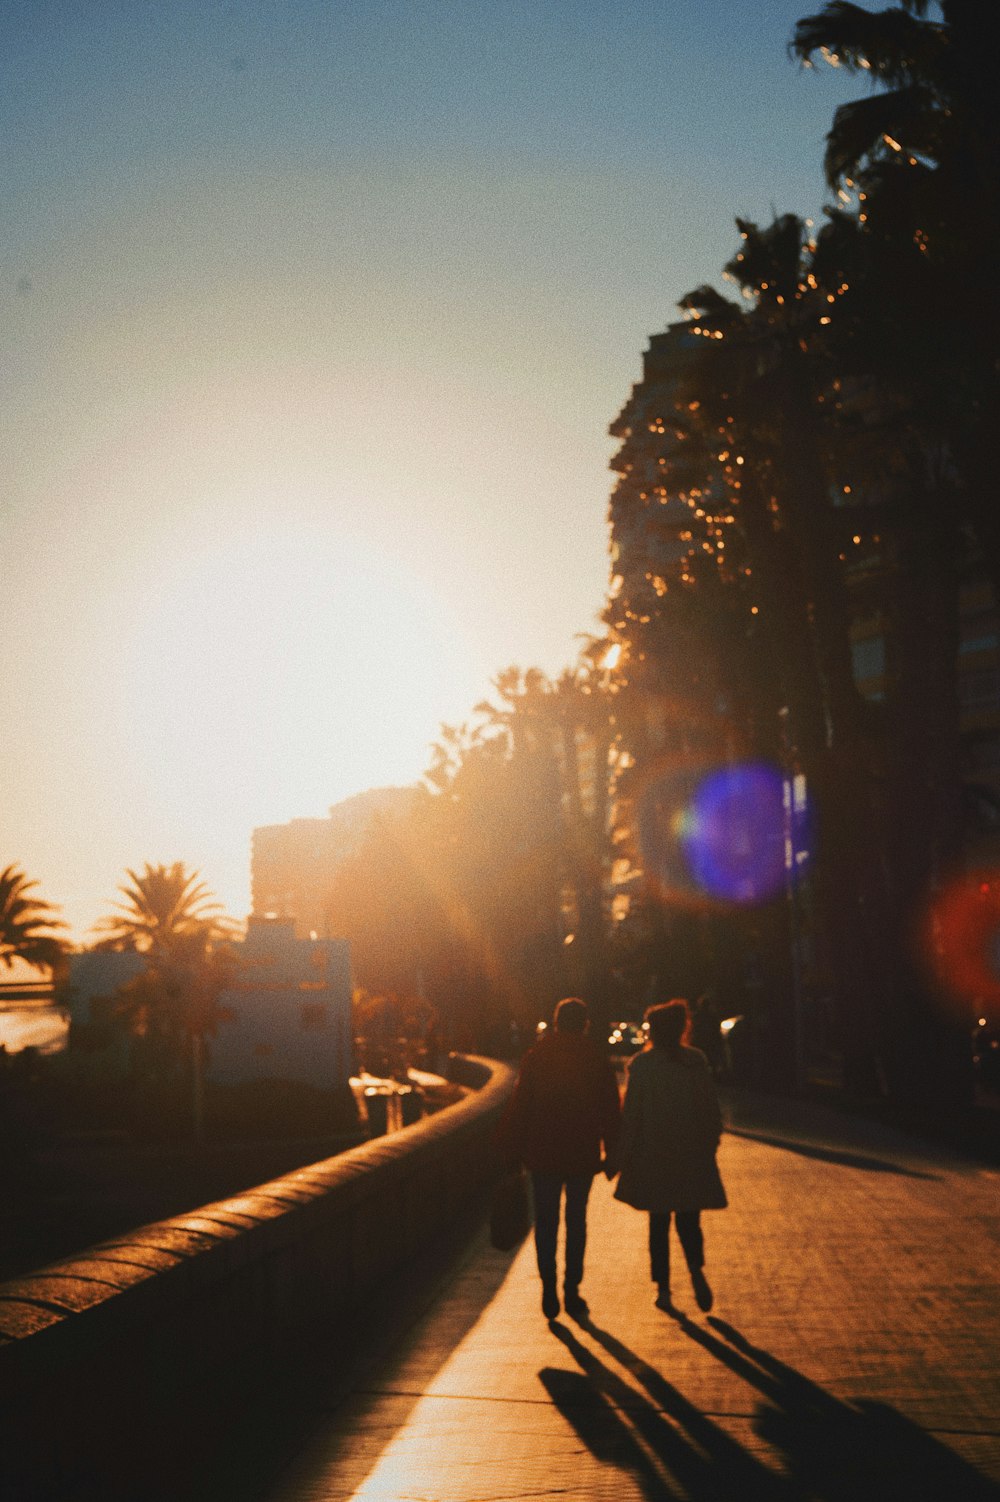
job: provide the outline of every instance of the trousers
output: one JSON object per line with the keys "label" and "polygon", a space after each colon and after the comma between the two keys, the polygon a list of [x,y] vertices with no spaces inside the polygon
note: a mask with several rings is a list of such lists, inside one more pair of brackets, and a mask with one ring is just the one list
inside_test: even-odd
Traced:
{"label": "trousers", "polygon": [[[655,1283],[669,1287],[670,1275],[670,1225],[672,1212],[649,1212],[649,1248],[652,1279]],[[677,1231],[689,1270],[693,1273],[704,1266],[704,1244],[699,1211],[679,1211],[674,1213]]]}
{"label": "trousers", "polygon": [[564,1287],[576,1290],[582,1278],[586,1241],[586,1212],[593,1174],[562,1176],[533,1172],[532,1179],[535,1213],[534,1237],[538,1269],[543,1283],[554,1286],[557,1280],[556,1259],[561,1203],[565,1190],[565,1230]]}

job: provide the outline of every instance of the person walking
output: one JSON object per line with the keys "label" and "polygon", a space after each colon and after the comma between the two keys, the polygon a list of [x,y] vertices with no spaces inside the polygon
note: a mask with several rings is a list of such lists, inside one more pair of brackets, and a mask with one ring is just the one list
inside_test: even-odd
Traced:
{"label": "person walking", "polygon": [[588,1036],[589,1016],[586,1004],[578,998],[564,998],[555,1009],[553,1024],[524,1056],[514,1092],[500,1125],[497,1144],[510,1160],[522,1163],[531,1173],[535,1215],[534,1233],[537,1264],[542,1283],[542,1311],[548,1320],[560,1314],[557,1269],[557,1248],[562,1202],[565,1194],[565,1234],[563,1304],[569,1316],[584,1319],[589,1311],[580,1289],[584,1268],[587,1204],[594,1176],[602,1168],[610,1179],[617,1170],[616,1152],[621,1118],[620,1096],[614,1069],[605,1052]]}
{"label": "person walking", "polygon": [[712,993],[706,992],[695,1001],[691,1016],[690,1044],[704,1053],[714,1077],[718,1077],[721,1072],[723,1063],[722,1039],[719,1010]]}
{"label": "person walking", "polygon": [[709,1064],[703,1052],[687,1045],[691,1021],[687,1001],[677,999],[648,1008],[645,1018],[650,1040],[647,1049],[633,1058],[629,1066],[620,1144],[620,1174],[614,1198],[649,1214],[649,1250],[652,1279],[657,1286],[656,1307],[670,1310],[670,1224],[673,1215],[699,1309],[707,1313],[713,1306],[713,1294],[704,1272],[704,1242],[700,1219],[701,1210],[726,1208],[728,1202],[715,1158],[722,1131],[722,1116]]}

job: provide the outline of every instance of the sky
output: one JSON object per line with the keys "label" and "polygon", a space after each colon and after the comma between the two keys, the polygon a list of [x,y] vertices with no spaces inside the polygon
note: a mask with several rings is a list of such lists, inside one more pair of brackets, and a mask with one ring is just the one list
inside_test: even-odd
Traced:
{"label": "sky", "polygon": [[252,828],[312,816],[364,788],[419,779],[440,724],[464,722],[509,663],[559,673],[598,626],[607,580],[608,426],[627,399],[649,337],[677,318],[676,300],[720,271],[737,246],[734,218],[822,212],[822,144],[836,105],[864,87],[832,69],[802,70],[785,51],[796,19],[820,6],[786,0],[489,0],[144,0],[6,4],[0,6],[0,622],[0,866],[19,865],[62,910],[77,941],[112,906],[127,867],[184,860],[239,918],[248,912]]}

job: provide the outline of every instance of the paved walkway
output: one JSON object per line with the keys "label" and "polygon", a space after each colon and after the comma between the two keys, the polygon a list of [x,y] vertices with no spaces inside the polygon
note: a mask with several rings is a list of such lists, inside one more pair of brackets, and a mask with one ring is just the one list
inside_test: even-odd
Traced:
{"label": "paved walkway", "polygon": [[716,1308],[707,1318],[697,1311],[679,1255],[675,1258],[675,1316],[654,1309],[646,1262],[644,1217],[614,1202],[605,1180],[595,1183],[586,1285],[591,1321],[544,1321],[530,1241],[514,1254],[496,1253],[480,1232],[444,1289],[388,1357],[347,1395],[317,1386],[313,1427],[266,1492],[267,1502],[484,1502],[488,1499],[745,1499],[964,1502],[1000,1497],[998,1171],[921,1148],[893,1131],[819,1109],[745,1102],[732,1106],[719,1157],[732,1208],[703,1218]]}

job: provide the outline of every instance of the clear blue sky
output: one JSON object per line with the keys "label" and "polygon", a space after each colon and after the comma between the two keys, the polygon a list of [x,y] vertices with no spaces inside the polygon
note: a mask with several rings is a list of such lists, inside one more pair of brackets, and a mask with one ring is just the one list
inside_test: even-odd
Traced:
{"label": "clear blue sky", "polygon": [[246,911],[251,827],[311,814],[368,785],[415,780],[439,722],[466,717],[496,670],[512,662],[558,671],[597,622],[606,581],[607,426],[629,394],[648,336],[675,318],[675,301],[697,282],[714,279],[736,243],[733,217],[820,212],[822,141],[836,104],[862,87],[830,69],[803,73],[785,55],[794,21],[812,7],[781,0],[676,0],[672,3],[190,3],[10,4],[0,11],[3,365],[0,380],[0,663],[8,724],[0,750],[0,864],[21,863],[82,932],[106,907],[126,865],[179,858],[198,868],[238,916]]}

